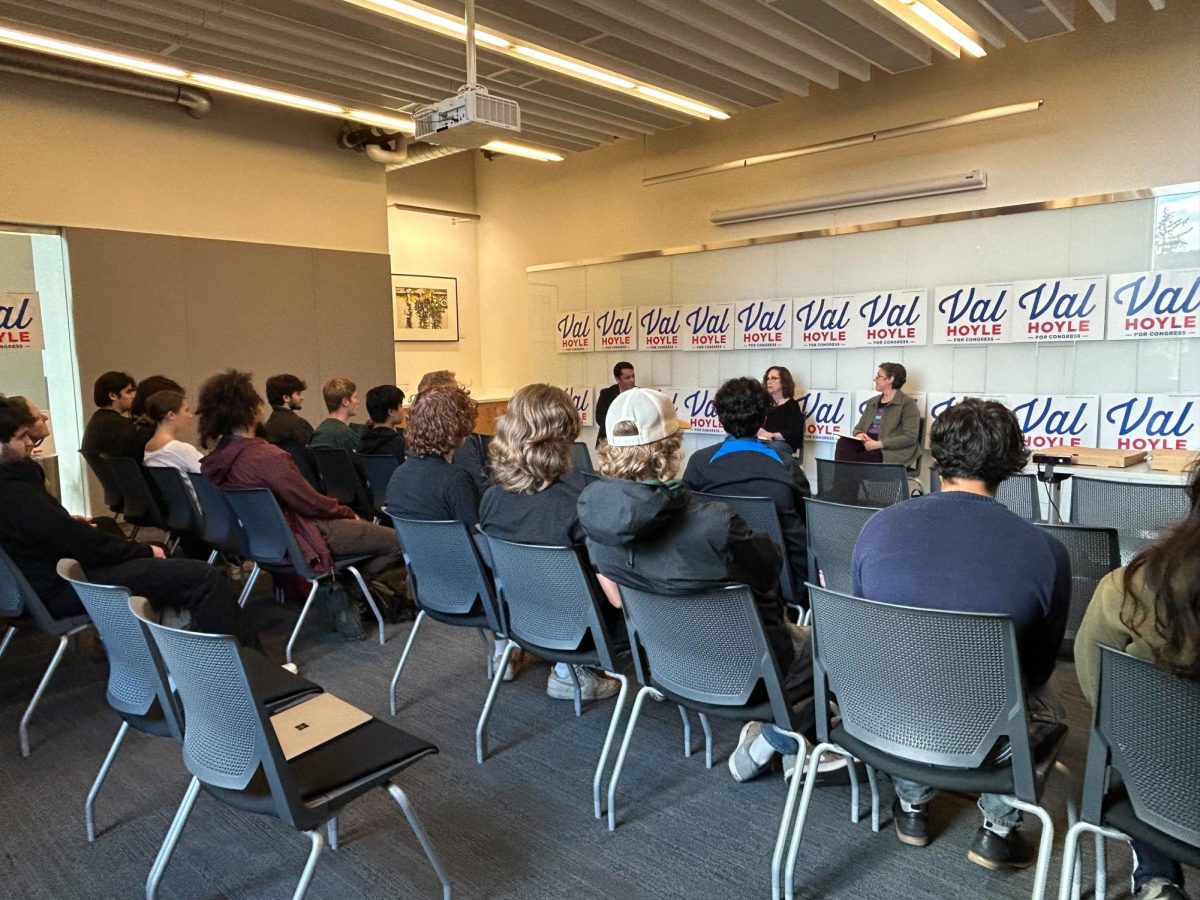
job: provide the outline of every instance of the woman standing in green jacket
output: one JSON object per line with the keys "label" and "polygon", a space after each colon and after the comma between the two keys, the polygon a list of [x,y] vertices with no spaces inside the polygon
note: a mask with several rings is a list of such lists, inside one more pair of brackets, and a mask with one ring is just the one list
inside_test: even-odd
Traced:
{"label": "woman standing in green jacket", "polygon": [[[1193,466],[1189,487],[1190,509],[1188,515],[1162,540],[1138,554],[1127,566],[1111,572],[1099,583],[1078,631],[1074,647],[1077,675],[1084,693],[1095,704],[1099,663],[1099,643],[1150,661],[1184,679],[1200,681],[1200,462]],[[1136,860],[1133,881],[1136,900],[1187,900],[1182,888],[1183,876],[1180,864],[1139,841],[1131,841]]]}

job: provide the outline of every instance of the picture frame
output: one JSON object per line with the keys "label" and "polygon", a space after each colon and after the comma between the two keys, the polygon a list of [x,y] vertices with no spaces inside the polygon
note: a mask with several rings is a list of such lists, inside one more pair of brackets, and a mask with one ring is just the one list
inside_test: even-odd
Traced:
{"label": "picture frame", "polygon": [[391,277],[394,342],[429,341],[454,342],[459,341],[457,279],[453,277],[393,273]]}

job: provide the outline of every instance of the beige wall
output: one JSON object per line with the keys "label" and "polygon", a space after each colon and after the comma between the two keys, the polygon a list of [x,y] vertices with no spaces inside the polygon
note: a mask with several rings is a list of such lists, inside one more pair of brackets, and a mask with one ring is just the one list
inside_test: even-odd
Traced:
{"label": "beige wall", "polygon": [[180,107],[0,72],[0,222],[70,226],[372,252],[387,252],[384,172],[363,156],[336,148],[337,120],[219,95],[209,117],[194,120]]}
{"label": "beige wall", "polygon": [[[1200,81],[1200,4],[1173,3],[1156,13],[1145,4],[1125,4],[1116,25],[1101,25],[1089,10],[1081,8],[1079,33],[1030,44],[1017,41],[981,60],[937,60],[932,68],[897,76],[877,76],[865,85],[846,78],[835,93],[814,87],[812,96],[714,122],[601,148],[553,166],[509,159],[489,163],[477,158],[480,306],[487,333],[481,348],[481,380],[493,392],[521,385],[529,378],[529,303],[524,269],[527,265],[936,212],[1129,189],[1194,180],[1200,172],[1196,86]],[[1034,98],[1046,100],[1039,113],[648,188],[641,187],[641,177]],[[912,201],[721,228],[707,222],[712,210],[900,183],[982,167],[990,176],[987,192]],[[420,180],[421,167],[405,177]]]}

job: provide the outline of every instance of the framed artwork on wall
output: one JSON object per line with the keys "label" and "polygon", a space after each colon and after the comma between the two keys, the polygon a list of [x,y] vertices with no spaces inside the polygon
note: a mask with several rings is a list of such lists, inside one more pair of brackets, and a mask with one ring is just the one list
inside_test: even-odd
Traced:
{"label": "framed artwork on wall", "polygon": [[459,341],[457,286],[457,278],[406,274],[392,274],[392,299],[394,330],[394,341]]}

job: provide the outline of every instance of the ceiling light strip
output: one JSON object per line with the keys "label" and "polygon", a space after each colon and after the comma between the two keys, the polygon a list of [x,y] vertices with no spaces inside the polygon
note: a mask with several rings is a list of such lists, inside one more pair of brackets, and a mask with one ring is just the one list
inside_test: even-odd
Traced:
{"label": "ceiling light strip", "polygon": [[[265,86],[201,72],[195,72],[145,59],[33,33],[0,26],[0,43],[112,68],[140,73],[203,86],[216,91],[354,121],[411,135],[416,131],[412,119],[401,115],[358,109]],[[484,148],[493,152],[544,161],[562,161],[563,157],[558,153],[540,148],[498,141]]]}
{"label": "ceiling light strip", "polygon": [[919,0],[901,0],[905,5],[909,6],[917,16],[943,34],[973,57],[978,58],[985,56],[987,52],[979,43],[972,39],[952,23],[943,17]]}

